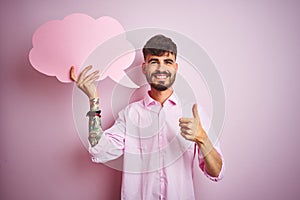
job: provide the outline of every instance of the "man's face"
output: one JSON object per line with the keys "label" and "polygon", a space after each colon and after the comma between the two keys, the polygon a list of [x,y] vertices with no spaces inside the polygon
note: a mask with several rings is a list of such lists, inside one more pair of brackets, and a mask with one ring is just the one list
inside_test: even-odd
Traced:
{"label": "man's face", "polygon": [[159,91],[163,91],[166,90],[171,87],[175,80],[176,74],[178,68],[178,64],[175,61],[175,55],[171,53],[165,52],[162,56],[148,55],[147,56],[142,66],[143,68],[143,72],[146,76],[148,82],[152,87],[153,88]]}

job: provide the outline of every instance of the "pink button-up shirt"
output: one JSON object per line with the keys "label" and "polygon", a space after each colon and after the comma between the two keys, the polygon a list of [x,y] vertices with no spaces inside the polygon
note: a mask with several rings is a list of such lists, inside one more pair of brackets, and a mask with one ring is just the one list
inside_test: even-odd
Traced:
{"label": "pink button-up shirt", "polygon": [[[207,177],[214,181],[219,181],[222,177],[224,169],[224,161],[218,143],[214,146],[222,158],[223,164],[221,172],[218,177],[211,177],[205,172],[204,160],[198,147],[195,143],[184,139],[180,134],[179,119],[182,115],[182,109],[181,104],[174,93],[164,102],[163,106],[152,98],[147,94],[143,100],[131,104],[121,111],[113,126],[105,131],[97,145],[89,148],[90,153],[94,162],[103,163],[114,160],[122,156],[123,161],[122,165],[114,164],[108,164],[123,171],[121,195],[121,199],[132,200],[153,200],[158,199],[183,200],[190,200],[194,199],[193,175],[195,154],[199,161],[199,170],[201,169]],[[209,121],[202,109],[198,109],[203,128],[207,131],[209,127]]]}

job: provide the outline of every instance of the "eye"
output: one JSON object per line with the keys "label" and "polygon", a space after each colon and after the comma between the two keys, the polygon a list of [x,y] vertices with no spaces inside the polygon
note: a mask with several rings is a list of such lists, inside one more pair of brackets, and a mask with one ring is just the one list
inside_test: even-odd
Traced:
{"label": "eye", "polygon": [[159,62],[155,61],[150,61],[149,64],[157,64]]}

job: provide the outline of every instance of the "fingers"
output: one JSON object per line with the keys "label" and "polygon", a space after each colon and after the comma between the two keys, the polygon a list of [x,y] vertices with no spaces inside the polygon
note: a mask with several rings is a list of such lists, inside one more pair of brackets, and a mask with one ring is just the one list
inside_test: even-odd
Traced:
{"label": "fingers", "polygon": [[192,129],[193,129],[195,123],[195,119],[193,118],[180,118],[179,121],[179,125],[181,128]]}
{"label": "fingers", "polygon": [[186,134],[183,132],[181,132],[181,135],[187,140],[194,141],[195,140],[195,136],[192,134]]}
{"label": "fingers", "polygon": [[99,71],[96,71],[94,72],[89,75],[85,77],[83,77],[81,82],[84,83],[92,82],[98,79],[96,78],[99,78]]}
{"label": "fingers", "polygon": [[186,134],[191,135],[193,134],[192,130],[189,128],[181,127],[180,129],[182,134]]}
{"label": "fingers", "polygon": [[195,137],[194,129],[189,127],[183,126],[181,126],[180,131],[181,131],[181,135],[186,139],[189,140],[194,141]]}
{"label": "fingers", "polygon": [[87,84],[91,84],[95,81],[101,77],[98,75],[97,75],[93,77],[88,80],[85,80],[84,83]]}
{"label": "fingers", "polygon": [[89,74],[91,75],[86,76],[87,72],[92,69],[92,68],[91,64],[90,66],[88,66],[85,68],[83,70],[80,74],[78,78],[77,83],[78,85],[82,85],[83,83],[92,82],[98,79],[99,77],[99,72],[98,70],[93,72],[94,73]]}
{"label": "fingers", "polygon": [[179,121],[179,123],[181,134],[185,139],[189,140],[194,141],[195,133],[194,135],[195,129],[195,119],[191,118],[180,118]]}
{"label": "fingers", "polygon": [[179,121],[181,123],[188,123],[192,122],[194,118],[180,118]]}
{"label": "fingers", "polygon": [[92,69],[92,66],[90,65],[86,67],[85,67],[79,75],[77,83],[78,82],[82,82],[87,72],[91,69]]}
{"label": "fingers", "polygon": [[92,69],[92,66],[90,65],[86,67],[85,67],[79,75],[77,83],[78,81],[79,83],[82,82],[83,82],[83,81],[86,77],[87,72]]}

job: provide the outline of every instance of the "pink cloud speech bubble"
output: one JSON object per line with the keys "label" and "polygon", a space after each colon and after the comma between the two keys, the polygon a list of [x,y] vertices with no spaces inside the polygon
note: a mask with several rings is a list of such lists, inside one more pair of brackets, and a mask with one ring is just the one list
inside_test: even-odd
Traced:
{"label": "pink cloud speech bubble", "polygon": [[[79,71],[79,69],[85,62],[89,56],[98,47],[106,41],[125,32],[125,31],[118,21],[110,17],[106,16],[96,19],[84,14],[76,13],[67,16],[62,20],[56,20],[48,21],[37,29],[34,34],[32,39],[33,47],[29,54],[29,59],[33,67],[38,71],[49,76],[55,76],[59,81],[67,83],[72,81],[69,76],[69,71],[71,66],[75,66],[75,71]],[[118,74],[124,74],[123,70],[130,66],[135,56],[135,51],[130,52],[121,56],[110,63],[110,67],[115,70],[104,70],[107,72],[102,74],[101,80],[107,76],[109,76],[116,81],[121,78]],[[134,47],[124,38],[121,44],[124,44],[132,49]],[[105,54],[101,56],[105,57]]]}

